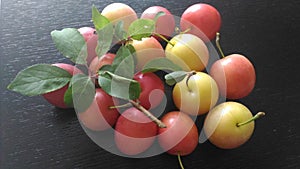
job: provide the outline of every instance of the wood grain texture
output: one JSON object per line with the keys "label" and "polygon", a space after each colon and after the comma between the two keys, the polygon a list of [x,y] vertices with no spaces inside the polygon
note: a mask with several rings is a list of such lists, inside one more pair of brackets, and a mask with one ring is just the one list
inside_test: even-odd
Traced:
{"label": "wood grain texture", "polygon": [[[41,63],[68,62],[57,52],[50,36],[51,30],[73,27],[91,26],[91,8],[92,4],[96,5],[100,10],[113,1],[107,0],[80,0],[76,1],[68,0],[1,0],[1,7],[0,65],[1,72],[0,76],[1,82],[0,149],[1,169],[42,168],[56,169],[79,168],[109,168],[113,169],[140,168],[154,169],[167,168],[179,168],[176,157],[165,154],[143,159],[133,159],[120,157],[112,154],[97,146],[85,133],[81,127],[73,110],[61,110],[53,107],[40,97],[27,97],[8,91],[6,87],[19,71],[32,64]],[[253,137],[242,147],[232,150],[221,150],[214,147],[208,142],[199,145],[194,153],[182,159],[187,169],[203,168],[216,169],[226,168],[237,169],[263,169],[267,168],[286,169],[300,169],[300,136],[299,91],[300,87],[299,70],[299,40],[298,35],[300,27],[300,4],[298,0],[282,1],[278,0],[268,1],[255,0],[251,1],[237,0],[228,0],[226,1],[201,1],[214,5],[222,14],[221,42],[225,53],[243,53],[254,63],[257,73],[257,82],[254,91],[246,98],[238,100],[247,105],[254,112],[263,110],[268,114],[256,123],[256,127]],[[131,6],[139,13],[148,7],[154,5],[160,5],[166,7],[175,15],[179,16],[190,5],[200,1],[195,0],[175,1],[177,0],[161,1],[134,0],[130,1],[119,0]]]}

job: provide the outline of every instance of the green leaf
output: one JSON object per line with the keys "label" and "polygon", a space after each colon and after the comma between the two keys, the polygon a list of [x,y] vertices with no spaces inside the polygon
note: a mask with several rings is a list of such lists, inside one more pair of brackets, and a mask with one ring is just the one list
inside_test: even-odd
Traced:
{"label": "green leaf", "polygon": [[128,100],[133,100],[138,99],[141,92],[141,88],[139,83],[137,81],[127,78],[116,75],[110,72],[101,72],[101,74],[99,74],[98,81],[102,89],[110,95],[114,97],[123,99]]}
{"label": "green leaf", "polygon": [[112,43],[114,31],[113,28],[113,26],[108,19],[99,12],[97,8],[93,5],[92,12],[92,18],[98,37],[97,45],[96,49],[96,53],[99,57],[105,54],[110,48]]}
{"label": "green leaf", "polygon": [[106,71],[111,72],[113,73],[114,71],[114,67],[113,69],[112,65],[103,65],[99,70],[98,72],[102,72]]}
{"label": "green leaf", "polygon": [[83,112],[90,106],[94,99],[95,93],[95,86],[91,79],[91,78],[86,75],[82,74],[76,74],[72,79],[71,81],[72,93],[73,102],[75,110],[80,113]]}
{"label": "green leaf", "polygon": [[14,80],[9,84],[7,88],[10,90],[29,96],[34,96],[43,94],[54,91],[61,88],[67,84],[70,80],[71,79],[71,75],[65,70],[56,66],[55,66],[48,64],[38,64],[31,66],[19,72]]}
{"label": "green leaf", "polygon": [[111,88],[112,77],[104,71],[104,73],[103,71],[101,75],[100,72],[98,78],[98,83],[101,88],[107,93],[112,96],[115,96],[112,93],[112,86]]}
{"label": "green leaf", "polygon": [[101,68],[98,74],[99,74],[98,81],[102,89],[110,95],[119,98],[129,100],[136,99],[139,97],[141,90],[140,86],[138,82],[132,79],[134,75],[134,58],[132,53],[136,52],[132,46],[133,45],[128,45],[124,46],[121,46],[118,50],[116,54],[115,58],[112,64],[110,65],[106,65]]}
{"label": "green leaf", "polygon": [[73,101],[72,92],[72,88],[73,87],[69,86],[64,95],[64,103],[70,107],[73,107]]}
{"label": "green leaf", "polygon": [[114,73],[117,75],[128,78],[132,78],[134,74],[134,67],[135,67],[134,63],[134,59],[131,52],[130,46],[126,46],[121,46],[117,52],[116,55],[115,59],[112,64],[113,70],[114,68]]}
{"label": "green leaf", "polygon": [[106,26],[99,30],[96,30],[98,37],[97,45],[96,50],[96,55],[100,57],[108,52],[111,47],[113,38],[113,25],[111,24],[107,24]]}
{"label": "green leaf", "polygon": [[178,71],[182,70],[179,66],[175,64],[171,61],[168,59],[163,57],[161,58],[154,59],[150,61],[144,66],[142,71],[143,73],[150,72],[154,72],[158,70],[165,70],[174,71]]}
{"label": "green leaf", "polygon": [[188,72],[182,71],[176,71],[165,75],[165,79],[167,84],[170,85],[170,86],[175,84],[181,81],[187,76]]}
{"label": "green leaf", "polygon": [[127,45],[125,46],[121,46],[118,50],[114,59],[113,63],[110,65],[103,65],[105,66],[101,67],[100,72],[107,71],[108,71],[122,77],[129,78],[131,79],[134,75],[135,61],[132,53],[134,49],[132,46],[133,45]]}
{"label": "green leaf", "polygon": [[128,45],[127,43],[126,47],[126,49],[127,47],[133,56],[136,52],[136,51],[133,45],[129,44]]}
{"label": "green leaf", "polygon": [[92,11],[92,20],[94,24],[96,30],[100,30],[110,23],[110,22],[105,16],[101,15],[101,14],[95,6],[93,4]]}
{"label": "green leaf", "polygon": [[115,26],[114,33],[115,36],[118,41],[126,40],[127,38],[127,33],[124,29],[124,21],[120,20],[122,21],[117,22]]}
{"label": "green leaf", "polygon": [[95,6],[93,6],[92,9],[92,18],[98,37],[98,38],[96,50],[96,54],[100,57],[106,53],[107,53],[111,46],[113,38],[113,26],[107,18],[101,14]]}
{"label": "green leaf", "polygon": [[129,36],[133,39],[137,40],[141,40],[142,38],[149,37],[151,36],[155,29],[155,21],[150,19],[138,19],[131,23],[130,27],[129,25],[129,31],[128,29]]}
{"label": "green leaf", "polygon": [[87,52],[87,46],[85,41],[83,37],[77,29],[73,28],[66,28],[60,31],[56,30],[55,30],[51,32],[51,36],[57,48],[64,56],[68,58],[73,62],[79,64],[86,64]]}
{"label": "green leaf", "polygon": [[117,75],[128,78],[133,78],[134,74],[134,60],[132,55],[128,55],[127,57],[123,59],[115,70],[114,73]]}

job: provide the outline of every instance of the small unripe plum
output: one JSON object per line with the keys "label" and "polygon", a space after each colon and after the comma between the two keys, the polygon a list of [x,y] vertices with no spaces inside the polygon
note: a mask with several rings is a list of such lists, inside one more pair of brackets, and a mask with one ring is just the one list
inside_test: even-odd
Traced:
{"label": "small unripe plum", "polygon": [[180,34],[175,36],[174,36],[167,45],[165,49],[165,51],[166,57],[176,64],[180,66],[183,70],[188,71],[193,71],[191,70],[199,71],[203,71],[206,67],[208,63],[209,57],[209,52],[207,47],[205,43],[198,37],[194,35],[190,34]]}
{"label": "small unripe plum", "polygon": [[206,135],[211,143],[220,148],[225,149],[231,149],[236,148],[244,144],[249,140],[253,133],[255,125],[255,120],[266,114],[263,112],[258,112],[254,117],[250,110],[244,105],[237,102],[229,101],[220,104],[212,109],[208,114],[205,119],[203,127]]}
{"label": "small unripe plum", "polygon": [[212,108],[216,105],[219,98],[219,92],[217,84],[213,78],[209,75],[207,73],[201,72],[195,72],[195,73],[185,77],[183,80],[175,84],[172,94],[174,103],[179,110],[190,115],[196,116],[197,115],[202,115],[206,113]]}

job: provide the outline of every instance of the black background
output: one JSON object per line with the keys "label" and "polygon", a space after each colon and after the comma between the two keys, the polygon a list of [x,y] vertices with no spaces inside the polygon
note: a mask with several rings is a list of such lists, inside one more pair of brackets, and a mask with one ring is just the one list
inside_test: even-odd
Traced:
{"label": "black background", "polygon": [[[53,107],[40,97],[28,97],[6,90],[6,87],[19,71],[33,64],[42,63],[67,62],[57,51],[49,35],[52,30],[73,27],[91,26],[91,7],[93,3],[100,10],[113,1],[105,0],[10,0],[1,0],[1,67],[1,129],[0,151],[1,155],[1,168],[31,168],[112,168],[147,168],[151,169],[170,168],[179,168],[176,157],[165,154],[143,159],[131,159],[114,155],[97,146],[85,133],[81,127],[73,110],[61,110]],[[300,168],[300,153],[299,149],[300,137],[299,91],[300,87],[299,73],[300,54],[299,50],[300,4],[298,0],[254,0],[250,1],[240,0],[226,0],[222,1],[203,1],[211,4],[219,10],[222,16],[221,41],[225,53],[241,53],[247,56],[255,65],[257,76],[257,82],[254,90],[248,97],[238,100],[246,105],[254,112],[265,111],[268,115],[256,122],[256,127],[252,138],[244,146],[231,150],[223,150],[216,148],[208,142],[199,145],[192,154],[183,158],[183,163],[187,169],[201,168],[206,169],[228,168],[259,169],[274,168],[295,169]],[[200,1],[195,0],[177,1],[173,0],[163,1],[154,0],[148,1],[140,0],[120,1],[134,8],[138,14],[148,7],[155,5],[162,5],[178,16],[189,6]]]}

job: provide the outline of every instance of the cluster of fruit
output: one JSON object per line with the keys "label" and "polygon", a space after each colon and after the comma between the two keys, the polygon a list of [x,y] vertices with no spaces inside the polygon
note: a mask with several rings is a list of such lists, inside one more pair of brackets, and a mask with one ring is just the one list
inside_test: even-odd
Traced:
{"label": "cluster of fruit", "polygon": [[[247,58],[239,54],[233,54],[225,57],[220,47],[218,34],[221,24],[221,18],[219,13],[212,5],[201,3],[195,4],[186,9],[180,18],[180,26],[176,27],[175,17],[166,8],[159,6],[153,6],[146,9],[139,18],[134,10],[126,4],[120,3],[112,3],[99,12],[97,8],[93,6],[92,13],[92,20],[95,27],[68,28],[58,31],[52,31],[51,36],[58,50],[77,65],[76,66],[63,63],[34,65],[22,70],[10,84],[8,89],[30,96],[41,95],[50,103],[59,108],[74,108],[81,123],[87,128],[94,131],[102,131],[113,127],[115,131],[114,140],[118,149],[126,155],[137,155],[147,150],[157,138],[159,144],[165,152],[175,155],[187,155],[193,152],[199,142],[199,132],[193,118],[207,113],[203,127],[206,137],[216,146],[227,149],[237,147],[245,143],[250,137],[254,129],[254,120],[265,113],[259,113],[254,116],[243,104],[234,101],[220,102],[221,97],[233,100],[245,97],[253,90],[255,83],[255,71],[253,66]],[[165,84],[173,86],[172,98],[177,111],[168,112],[159,117],[151,113],[165,98]],[[215,61],[210,68],[206,67],[211,57],[207,45],[211,40],[215,39],[222,58]],[[157,71],[164,71],[164,80],[155,73]]]}

